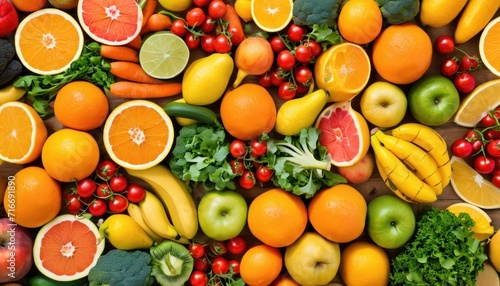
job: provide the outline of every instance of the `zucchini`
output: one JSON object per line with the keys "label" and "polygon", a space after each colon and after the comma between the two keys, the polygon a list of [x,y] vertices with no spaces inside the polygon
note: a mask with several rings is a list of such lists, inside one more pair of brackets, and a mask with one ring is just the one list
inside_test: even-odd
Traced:
{"label": "zucchini", "polygon": [[32,286],[81,286],[85,285],[89,282],[88,281],[87,277],[86,277],[71,281],[57,281],[45,276],[41,274],[39,274],[34,276],[29,279],[29,285]]}
{"label": "zucchini", "polygon": [[174,117],[179,117],[191,119],[201,123],[212,124],[218,126],[222,126],[220,122],[216,113],[207,107],[194,105],[179,101],[172,101],[164,106],[163,108],[167,115]]}

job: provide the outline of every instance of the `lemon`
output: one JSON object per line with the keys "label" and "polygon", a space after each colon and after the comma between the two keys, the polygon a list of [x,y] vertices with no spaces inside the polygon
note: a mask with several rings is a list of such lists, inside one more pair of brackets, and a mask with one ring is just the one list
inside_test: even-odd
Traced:
{"label": "lemon", "polygon": [[237,14],[240,18],[246,22],[248,22],[252,20],[251,9],[251,0],[236,0],[234,4],[234,8]]}
{"label": "lemon", "polygon": [[492,237],[489,243],[488,253],[488,257],[492,265],[496,270],[496,271],[500,272],[500,231],[497,231]]}
{"label": "lemon", "polygon": [[169,11],[176,12],[181,12],[186,10],[193,5],[193,0],[158,0],[158,3],[165,9]]}

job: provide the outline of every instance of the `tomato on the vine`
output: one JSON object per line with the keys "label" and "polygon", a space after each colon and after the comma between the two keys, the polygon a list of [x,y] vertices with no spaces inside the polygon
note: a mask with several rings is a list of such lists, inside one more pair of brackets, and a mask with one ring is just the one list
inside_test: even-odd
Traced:
{"label": "tomato on the vine", "polygon": [[472,56],[472,57],[468,55],[463,55],[459,65],[459,71],[466,72],[470,71],[477,68],[479,64],[478,61],[478,59],[476,55]]}
{"label": "tomato on the vine", "polygon": [[226,12],[226,5],[224,1],[220,0],[214,0],[210,2],[208,8],[208,14],[209,14],[211,18],[216,20],[222,18]]}
{"label": "tomato on the vine", "polygon": [[109,185],[112,191],[115,192],[122,192],[126,190],[128,186],[128,181],[126,177],[124,175],[120,174],[112,177],[109,181]]}
{"label": "tomato on the vine", "polygon": [[485,174],[489,174],[494,170],[495,166],[495,161],[490,158],[490,157],[482,155],[478,155],[474,160],[473,164],[474,168],[478,173]]}
{"label": "tomato on the vine", "polygon": [[458,71],[459,65],[457,61],[453,58],[449,57],[450,58],[445,58],[442,62],[440,68],[441,74],[445,76],[451,76],[455,75]]}
{"label": "tomato on the vine", "polygon": [[488,154],[494,157],[500,157],[500,139],[494,139],[487,143],[486,148],[486,152],[487,150]]}
{"label": "tomato on the vine", "polygon": [[243,237],[239,236],[235,236],[227,241],[227,246],[229,253],[236,255],[243,254],[246,250],[247,245],[246,241]]}
{"label": "tomato on the vine", "polygon": [[208,276],[205,272],[198,270],[196,270],[192,272],[189,279],[190,285],[195,286],[204,286],[208,284]]}
{"label": "tomato on the vine", "polygon": [[455,43],[454,38],[448,35],[443,35],[438,37],[435,41],[435,45],[434,45],[437,52],[441,54],[449,54],[455,50]]}
{"label": "tomato on the vine", "polygon": [[258,81],[260,85],[267,88],[273,86],[273,84],[271,78],[270,73],[266,72],[258,77]]}
{"label": "tomato on the vine", "polygon": [[117,166],[113,161],[109,160],[104,160],[99,162],[96,168],[96,173],[98,177],[104,180],[108,180],[109,179],[117,173]]}
{"label": "tomato on the vine", "polygon": [[67,193],[65,196],[66,207],[68,211],[72,214],[76,215],[79,212],[83,205],[79,198],[78,194],[71,193]]}
{"label": "tomato on the vine", "polygon": [[212,270],[215,275],[218,275],[225,274],[229,272],[230,267],[229,263],[227,259],[221,256],[217,256],[219,257],[215,257],[212,261]]}
{"label": "tomato on the vine", "polygon": [[195,258],[194,261],[194,268],[197,270],[204,271],[208,268],[209,264],[208,258],[205,256],[204,256],[200,258]]}
{"label": "tomato on the vine", "polygon": [[475,78],[471,73],[463,72],[464,73],[459,73],[455,75],[453,82],[458,91],[462,93],[468,93],[470,92],[475,88],[476,84],[476,80]]}
{"label": "tomato on the vine", "polygon": [[231,269],[233,274],[239,274],[240,272],[240,261],[239,261],[235,259],[232,259],[228,261],[230,268]]}
{"label": "tomato on the vine", "polygon": [[90,214],[97,217],[105,214],[107,210],[107,207],[106,203],[103,199],[96,199],[89,205],[88,210]]}
{"label": "tomato on the vine", "polygon": [[242,159],[234,159],[230,161],[229,162],[229,163],[233,173],[234,174],[237,176],[242,176],[245,170],[245,167]]}
{"label": "tomato on the vine", "polygon": [[500,170],[495,170],[492,174],[491,182],[498,188],[500,188]]}
{"label": "tomato on the vine", "polygon": [[473,150],[472,144],[467,140],[464,138],[459,138],[453,142],[450,148],[451,151],[453,155],[462,158],[466,158],[464,157],[470,156]]}
{"label": "tomato on the vine", "polygon": [[290,82],[283,82],[278,88],[278,96],[283,100],[288,100],[292,99],[296,96],[297,90],[296,86],[294,83]]}
{"label": "tomato on the vine", "polygon": [[250,141],[250,154],[253,158],[257,158],[263,155],[267,152],[267,140],[260,140],[255,138]]}
{"label": "tomato on the vine", "polygon": [[200,26],[203,22],[205,18],[205,12],[199,7],[194,7],[187,12],[186,17],[186,21],[189,26],[193,27]]}
{"label": "tomato on the vine", "polygon": [[312,79],[313,81],[313,76],[312,72],[310,68],[306,66],[299,66],[295,68],[294,72],[294,76],[296,80],[298,83],[307,84],[311,83]]}
{"label": "tomato on the vine", "polygon": [[492,114],[488,113],[486,115],[481,118],[480,122],[481,126],[485,127],[489,127],[493,126],[497,124],[496,120],[493,116]]}
{"label": "tomato on the vine", "polygon": [[227,37],[227,36],[220,34],[222,35],[218,35],[215,39],[214,44],[215,51],[219,53],[226,53],[230,52],[232,48],[232,44],[230,40]]}
{"label": "tomato on the vine", "polygon": [[297,89],[296,94],[297,95],[304,95],[308,93],[311,86],[310,87],[310,83],[305,84],[303,83],[298,83],[296,86]]}
{"label": "tomato on the vine", "polygon": [[317,57],[322,51],[322,47],[317,41],[310,39],[306,41],[305,44],[307,46],[310,48],[313,55],[313,57]]}
{"label": "tomato on the vine", "polygon": [[286,76],[283,76],[282,71],[281,69],[275,69],[277,70],[272,70],[269,74],[273,86],[279,86],[286,81]]}
{"label": "tomato on the vine", "polygon": [[500,130],[491,129],[487,129],[489,130],[484,131],[484,138],[487,140],[491,140],[500,139]]}
{"label": "tomato on the vine", "polygon": [[300,45],[295,48],[295,59],[301,63],[306,64],[310,63],[313,58],[313,55],[311,50],[308,46],[304,45]]}
{"label": "tomato on the vine", "polygon": [[206,35],[211,34],[216,30],[217,24],[216,20],[213,19],[210,15],[206,15],[204,20],[202,24],[201,25],[201,29]]}
{"label": "tomato on the vine", "polygon": [[280,36],[278,35],[274,35],[276,36],[272,36],[269,40],[269,42],[274,53],[278,53],[286,49],[286,46],[284,42]]}
{"label": "tomato on the vine", "polygon": [[201,37],[201,41],[200,41],[203,51],[208,52],[206,53],[211,53],[215,52],[214,41],[215,43],[215,36],[213,35],[205,35]]}
{"label": "tomato on the vine", "polygon": [[77,185],[77,192],[79,196],[85,198],[89,197],[93,195],[97,188],[97,184],[96,183],[93,179],[89,178],[85,178],[85,179],[80,180]]}
{"label": "tomato on the vine", "polygon": [[195,35],[191,32],[187,32],[185,36],[184,35],[184,40],[186,44],[190,50],[196,49],[200,44],[201,40],[201,37]]}
{"label": "tomato on the vine", "polygon": [[109,198],[113,193],[110,187],[107,182],[103,182],[97,186],[96,193],[97,196],[101,198]]}
{"label": "tomato on the vine", "polygon": [[212,254],[216,256],[220,256],[224,255],[228,252],[227,245],[225,241],[213,241],[210,245],[209,247]]}
{"label": "tomato on the vine", "polygon": [[190,253],[193,258],[201,258],[205,256],[205,246],[199,243],[191,243],[188,248]]}
{"label": "tomato on the vine", "polygon": [[183,37],[186,35],[187,31],[186,26],[185,28],[186,23],[184,20],[180,19],[177,19],[172,22],[170,30],[173,34],[179,36],[179,37]]}
{"label": "tomato on the vine", "polygon": [[306,33],[307,32],[305,27],[295,24],[291,24],[287,30],[287,35],[289,39],[293,42],[297,43],[303,40]]}
{"label": "tomato on the vine", "polygon": [[144,188],[140,185],[136,183],[133,183],[129,185],[126,192],[126,196],[129,201],[135,203],[137,203],[141,201],[145,198],[146,192]]}
{"label": "tomato on the vine", "polygon": [[286,71],[290,70],[295,66],[296,60],[294,56],[291,52],[290,50],[283,50],[277,55],[276,62],[278,67]]}
{"label": "tomato on the vine", "polygon": [[274,171],[267,166],[266,165],[262,165],[256,170],[255,175],[256,173],[256,179],[260,182],[265,183],[271,180],[273,175]]}
{"label": "tomato on the vine", "polygon": [[208,5],[212,0],[193,0],[193,4],[199,7],[203,7]]}
{"label": "tomato on the vine", "polygon": [[109,200],[108,205],[110,210],[115,213],[123,213],[126,209],[127,211],[128,203],[129,203],[127,199],[124,196],[120,195],[115,195]]}
{"label": "tomato on the vine", "polygon": [[239,179],[239,184],[242,188],[246,189],[250,189],[254,187],[256,183],[255,174],[250,170],[245,170]]}
{"label": "tomato on the vine", "polygon": [[246,144],[242,140],[236,139],[230,143],[229,150],[230,154],[235,158],[244,158],[247,153],[247,148]]}

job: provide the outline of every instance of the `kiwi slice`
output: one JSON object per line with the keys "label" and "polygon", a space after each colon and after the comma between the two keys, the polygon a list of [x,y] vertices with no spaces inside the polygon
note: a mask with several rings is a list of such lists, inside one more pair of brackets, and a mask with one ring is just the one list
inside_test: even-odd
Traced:
{"label": "kiwi slice", "polygon": [[182,286],[189,278],[194,266],[194,260],[189,251],[184,245],[170,240],[165,240],[159,244],[155,245],[150,248],[152,274],[160,285],[165,286]]}

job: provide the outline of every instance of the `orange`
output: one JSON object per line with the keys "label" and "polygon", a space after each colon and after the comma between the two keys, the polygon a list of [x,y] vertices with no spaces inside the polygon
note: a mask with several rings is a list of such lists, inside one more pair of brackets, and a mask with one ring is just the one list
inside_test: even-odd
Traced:
{"label": "orange", "polygon": [[466,162],[461,158],[453,156],[450,161],[452,170],[451,177],[451,184],[456,194],[464,201],[484,209],[493,209],[500,208],[500,189],[493,185],[492,183],[477,172]]}
{"label": "orange", "polygon": [[466,127],[475,127],[486,114],[500,105],[500,88],[500,79],[495,79],[483,83],[478,86],[466,97],[462,99],[458,111],[455,113],[453,121],[457,124]]}
{"label": "orange", "polygon": [[349,100],[361,92],[367,84],[369,80],[371,72],[371,63],[367,53],[360,45],[347,42],[330,46],[327,50],[320,54],[314,66],[314,76],[315,82],[318,88],[328,91],[331,101],[337,102]]}
{"label": "orange", "polygon": [[59,212],[61,208],[62,195],[61,186],[57,181],[50,177],[48,173],[42,168],[35,166],[29,166],[18,171],[14,176],[15,188],[7,187],[4,197],[3,202],[5,210],[8,216],[13,219],[13,222],[24,227],[35,228],[42,226],[52,220]]}
{"label": "orange", "polygon": [[227,132],[234,137],[241,140],[249,140],[260,137],[263,133],[268,133],[274,128],[276,121],[277,110],[275,102],[269,92],[263,87],[257,84],[248,83],[239,86],[234,89],[229,91],[223,96],[220,107],[220,114],[223,125]]}
{"label": "orange", "polygon": [[47,137],[47,130],[42,119],[31,106],[21,102],[15,101],[0,104],[0,160],[16,164],[26,164],[32,162],[40,156],[43,145]]}
{"label": "orange", "polygon": [[496,270],[496,271],[500,272],[500,231],[497,231],[492,237],[488,244],[488,257],[492,265]]}
{"label": "orange", "polygon": [[467,203],[454,203],[445,209],[453,213],[457,216],[463,212],[468,214],[474,220],[475,224],[472,228],[472,230],[474,233],[473,237],[479,240],[484,240],[490,237],[494,232],[494,228],[491,224],[492,220],[490,216],[483,210],[471,204]]}
{"label": "orange", "polygon": [[265,286],[269,285],[277,278],[281,271],[283,266],[283,260],[282,255],[279,249],[265,244],[259,244],[248,249],[241,258],[240,265],[240,275],[246,284],[252,286]]}
{"label": "orange", "polygon": [[17,10],[24,12],[33,12],[41,9],[46,5],[48,1],[46,0],[11,0]]}
{"label": "orange", "polygon": [[43,165],[48,174],[53,178],[61,182],[79,181],[89,176],[94,172],[100,158],[99,147],[95,139],[89,133],[72,129],[67,128],[56,131],[48,137],[43,147],[41,156]]}
{"label": "orange", "polygon": [[60,89],[54,101],[54,112],[55,116],[64,126],[79,130],[86,131],[98,128],[105,120],[108,114],[109,106],[107,98],[104,92],[98,87],[90,82],[82,81],[75,81],[67,84]]}
{"label": "orange", "polygon": [[300,237],[304,231],[307,224],[307,210],[305,204],[299,196],[288,192],[282,189],[276,188],[264,192],[258,195],[251,203],[248,210],[248,226],[252,234],[258,239],[264,243],[274,247],[284,247],[290,245]]}
{"label": "orange", "polygon": [[25,68],[34,73],[44,75],[51,75],[64,72],[70,66],[71,62],[79,58],[83,48],[84,40],[83,33],[77,21],[69,14],[61,10],[53,8],[46,8],[37,11],[30,14],[20,22],[15,34],[15,45],[17,55]]}
{"label": "orange", "polygon": [[480,57],[487,69],[500,78],[500,17],[498,17],[489,22],[488,24],[484,29],[481,34],[479,44],[479,49]]}
{"label": "orange", "polygon": [[270,286],[300,286],[300,284],[299,284],[295,281],[293,279],[287,272],[280,274],[271,284]]}
{"label": "orange", "polygon": [[391,25],[384,29],[373,43],[372,57],[374,68],[383,79],[395,84],[409,84],[414,82],[420,78],[428,69],[431,63],[433,47],[432,42],[429,36],[424,30],[414,23],[408,22],[403,24]]}
{"label": "orange", "polygon": [[341,254],[341,259],[339,271],[343,282],[350,286],[360,286],[364,285],[377,286],[388,286],[390,270],[390,261],[383,248],[369,241],[356,241],[348,244],[343,250]]}
{"label": "orange", "polygon": [[254,22],[259,28],[267,32],[277,32],[283,30],[290,22],[292,18],[293,12],[293,0],[271,0],[265,1],[255,0],[251,0],[250,9],[251,15]]}
{"label": "orange", "polygon": [[364,230],[367,211],[367,204],[364,198],[358,190],[351,186],[346,184],[339,184],[330,188],[324,189],[317,193],[311,200],[308,207],[308,214],[309,220],[316,231],[331,241],[339,243],[347,243],[359,237]]}
{"label": "orange", "polygon": [[105,148],[108,154],[115,163],[126,168],[135,170],[142,169],[146,169],[156,165],[166,158],[172,147],[174,139],[174,128],[171,119],[159,105],[150,101],[144,100],[129,100],[115,107],[106,120],[103,132],[103,139]]}
{"label": "orange", "polygon": [[359,44],[367,44],[373,41],[378,36],[382,29],[382,25],[383,19],[381,11],[377,3],[373,0],[349,0],[341,8],[338,18],[338,30],[343,38],[348,41]]}

